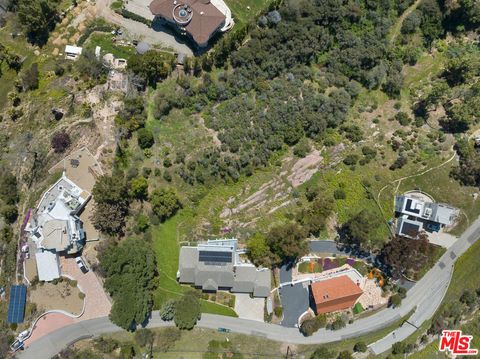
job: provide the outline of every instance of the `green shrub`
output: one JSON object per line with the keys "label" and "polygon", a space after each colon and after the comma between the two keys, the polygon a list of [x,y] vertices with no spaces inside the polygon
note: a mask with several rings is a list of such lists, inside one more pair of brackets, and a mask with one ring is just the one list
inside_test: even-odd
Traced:
{"label": "green shrub", "polygon": [[141,128],[138,132],[138,144],[140,148],[144,149],[152,147],[155,141],[154,136],[152,131],[146,128]]}
{"label": "green shrub", "polygon": [[354,154],[349,154],[351,155],[348,155],[344,158],[343,163],[349,166],[355,165],[358,161],[358,155]]}
{"label": "green shrub", "polygon": [[361,341],[362,342],[358,342],[354,345],[353,350],[356,352],[362,352],[362,353],[367,351],[367,344],[366,346],[365,342]]}
{"label": "green shrub", "polygon": [[343,189],[339,188],[334,191],[334,198],[337,200],[346,199],[346,193]]}
{"label": "green shrub", "polygon": [[274,309],[274,313],[276,317],[281,318],[283,315],[283,308],[281,307],[275,307]]}
{"label": "green shrub", "polygon": [[123,9],[118,9],[114,11],[119,14],[125,18],[133,20],[144,24],[148,26],[149,27],[151,27],[152,23],[152,21],[145,18],[141,16],[122,8]]}

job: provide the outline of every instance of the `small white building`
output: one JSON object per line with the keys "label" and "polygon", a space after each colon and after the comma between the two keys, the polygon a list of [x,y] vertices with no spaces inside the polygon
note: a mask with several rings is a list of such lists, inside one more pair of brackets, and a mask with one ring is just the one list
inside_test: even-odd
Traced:
{"label": "small white building", "polygon": [[70,45],[66,45],[65,50],[65,58],[71,60],[77,60],[81,54],[83,49],[80,47],[78,47]]}
{"label": "small white building", "polygon": [[40,281],[44,281],[48,282],[60,278],[60,269],[59,265],[58,254],[51,251],[46,250],[42,251],[35,252],[35,256],[37,265],[38,278]]}

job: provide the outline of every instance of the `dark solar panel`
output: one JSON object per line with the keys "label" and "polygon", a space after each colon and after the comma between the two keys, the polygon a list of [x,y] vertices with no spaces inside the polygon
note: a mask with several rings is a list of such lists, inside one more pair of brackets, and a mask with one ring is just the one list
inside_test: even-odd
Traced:
{"label": "dark solar panel", "polygon": [[409,212],[419,214],[420,212],[420,210],[418,209],[412,208],[412,199],[407,199],[406,203],[405,210]]}
{"label": "dark solar panel", "polygon": [[232,252],[214,251],[199,251],[199,261],[201,262],[216,263],[231,263],[232,261]]}
{"label": "dark solar panel", "polygon": [[8,312],[8,323],[22,323],[24,319],[24,312],[26,300],[26,286],[22,285],[11,286],[10,294],[10,298]]}
{"label": "dark solar panel", "polygon": [[400,231],[404,234],[414,237],[418,235],[419,228],[420,226],[418,225],[406,222],[404,222],[402,226],[402,231]]}

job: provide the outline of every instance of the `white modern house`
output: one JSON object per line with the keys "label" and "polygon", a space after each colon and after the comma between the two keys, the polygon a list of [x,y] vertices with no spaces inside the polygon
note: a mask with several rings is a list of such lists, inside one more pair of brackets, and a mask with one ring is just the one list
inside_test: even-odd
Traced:
{"label": "white modern house", "polygon": [[397,234],[415,239],[422,230],[430,232],[437,232],[442,228],[452,226],[459,214],[459,210],[449,205],[441,203],[429,202],[408,194],[403,196],[396,196],[395,201],[395,211],[398,217],[397,222]]}
{"label": "white modern house", "polygon": [[29,236],[29,239],[36,245],[36,251],[35,256],[39,280],[44,281],[50,281],[60,276],[60,267],[58,261],[58,255],[75,254],[81,250],[85,244],[86,238],[81,221],[78,215],[84,207],[92,195],[88,192],[83,190],[63,174],[59,180],[45,192],[40,201],[25,229]]}

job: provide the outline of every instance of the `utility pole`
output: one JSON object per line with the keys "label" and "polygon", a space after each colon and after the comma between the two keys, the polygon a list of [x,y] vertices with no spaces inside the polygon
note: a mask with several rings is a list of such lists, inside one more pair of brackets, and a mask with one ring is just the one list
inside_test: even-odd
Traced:
{"label": "utility pole", "polygon": [[[293,352],[291,351],[289,346],[287,346],[287,350],[286,354],[285,359],[293,358]],[[290,355],[291,353],[291,357]]]}

